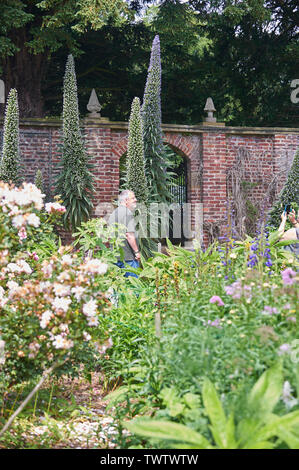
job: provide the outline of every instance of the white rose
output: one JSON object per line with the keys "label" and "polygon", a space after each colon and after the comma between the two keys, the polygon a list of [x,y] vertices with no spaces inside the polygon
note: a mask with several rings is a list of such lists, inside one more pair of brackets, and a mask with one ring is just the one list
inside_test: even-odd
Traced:
{"label": "white rose", "polygon": [[40,224],[40,219],[36,214],[32,213],[27,217],[26,221],[28,222],[26,223],[35,227],[38,227]]}

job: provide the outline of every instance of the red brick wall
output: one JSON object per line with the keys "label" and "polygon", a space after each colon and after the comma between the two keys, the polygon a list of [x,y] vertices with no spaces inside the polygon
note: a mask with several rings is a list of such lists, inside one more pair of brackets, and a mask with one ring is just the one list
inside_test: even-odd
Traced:
{"label": "red brick wall", "polygon": [[[228,169],[233,165],[239,152],[244,150],[252,157],[246,162],[249,178],[260,178],[263,182],[279,169],[282,161],[292,158],[299,146],[299,129],[266,129],[187,126],[170,126],[164,125],[164,141],[187,159],[188,171],[188,203],[203,203],[205,222],[213,222],[225,215],[227,192],[226,177]],[[90,123],[86,122],[82,130],[87,151],[91,158],[90,162],[94,164],[94,182],[96,190],[94,201],[95,215],[102,216],[112,210],[112,202],[117,198],[119,181],[119,158],[126,152],[127,142],[127,123]],[[22,122],[20,128],[20,148],[28,181],[33,181],[38,167],[43,172],[46,193],[53,194],[55,176],[58,171],[56,167],[60,159],[61,123],[47,123],[44,119],[34,123]],[[255,189],[255,196],[263,198],[264,184],[259,184]],[[280,187],[284,181],[280,181]]]}
{"label": "red brick wall", "polygon": [[204,132],[202,136],[203,162],[203,201],[204,221],[211,221],[216,220],[224,216],[225,211],[226,193],[226,171],[228,164],[227,159],[226,140],[226,136],[224,133]]}
{"label": "red brick wall", "polygon": [[279,175],[277,182],[277,192],[281,189],[285,179],[282,170],[284,166],[289,167],[292,159],[299,145],[299,136],[295,134],[289,134],[279,135],[273,134],[271,135],[227,135],[226,150],[227,148],[227,155],[226,159],[228,168],[235,164],[238,154],[243,156],[246,160],[245,169],[246,167],[246,180],[249,182],[255,182],[256,186],[251,192],[252,198],[267,204],[266,195],[269,184],[275,175]]}

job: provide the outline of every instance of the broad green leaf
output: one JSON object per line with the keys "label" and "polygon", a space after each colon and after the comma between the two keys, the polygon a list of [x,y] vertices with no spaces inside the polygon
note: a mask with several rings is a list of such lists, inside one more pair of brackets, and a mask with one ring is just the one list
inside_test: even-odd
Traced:
{"label": "broad green leaf", "polygon": [[209,449],[213,448],[209,442],[200,434],[188,427],[177,423],[159,420],[154,420],[136,419],[130,422],[123,422],[123,426],[127,428],[131,432],[145,437],[166,440],[182,442],[192,445],[192,448],[203,449]]}
{"label": "broad green leaf", "polygon": [[[260,445],[260,443],[274,437],[279,437],[282,439],[283,432],[285,432],[287,437],[287,433],[294,433],[293,443],[295,439],[295,432],[294,427],[299,425],[299,410],[292,412],[287,414],[283,416],[278,416],[273,414],[269,414],[266,419],[268,420],[265,425],[261,427],[261,426],[255,428],[255,432],[251,432],[250,437],[243,443],[242,447],[247,449],[256,448]],[[291,439],[291,436],[288,438]],[[297,438],[299,438],[299,434]]]}
{"label": "broad green leaf", "polygon": [[283,426],[279,426],[278,432],[277,433],[279,438],[287,444],[290,449],[299,449],[299,432],[292,429],[288,429]]}
{"label": "broad green leaf", "polygon": [[268,240],[270,244],[271,245],[272,245],[279,240],[281,236],[279,235],[279,231],[277,230],[271,233],[270,234],[268,238]]}
{"label": "broad green leaf", "polygon": [[[248,443],[256,442],[256,438],[257,432],[260,428],[261,424],[258,420],[250,418],[244,418],[238,423],[237,427],[236,434],[238,441],[238,448],[247,448]],[[266,440],[265,436],[263,439]]]}
{"label": "broad green leaf", "polygon": [[299,243],[299,242],[298,238],[297,240],[285,240],[278,242],[276,246],[280,247],[281,246],[286,246],[295,244]]}
{"label": "broad green leaf", "polygon": [[201,403],[200,396],[189,392],[190,393],[186,393],[183,397],[183,399],[187,406],[192,409],[192,408],[196,408],[200,406],[200,401]]}
{"label": "broad green leaf", "polygon": [[281,395],[282,391],[283,384],[282,365],[281,360],[273,366],[262,374],[262,375],[255,384],[252,389],[249,395],[248,400],[248,405],[251,412],[260,416],[261,417],[266,417],[267,414],[271,413],[273,409],[277,403]]}
{"label": "broad green leaf", "polygon": [[173,403],[168,407],[169,413],[169,415],[172,417],[176,417],[182,414],[186,408],[184,405],[178,402],[174,403]]}
{"label": "broad green leaf", "polygon": [[174,249],[174,246],[168,238],[166,238],[167,247],[172,250]]}
{"label": "broad green leaf", "polygon": [[229,417],[226,423],[226,440],[227,438],[226,447],[228,449],[236,449],[237,447],[237,443],[235,437],[235,428],[234,417],[233,412]]}
{"label": "broad green leaf", "polygon": [[121,386],[107,395],[105,397],[105,401],[106,399],[109,403],[107,407],[108,410],[116,404],[119,403],[124,400],[129,391],[130,390],[128,386]]}
{"label": "broad green leaf", "polygon": [[225,414],[221,403],[216,391],[215,387],[209,379],[205,379],[202,390],[202,394],[204,406],[212,425],[211,428],[215,441],[220,448],[226,448],[228,439],[227,438],[227,422]]}
{"label": "broad green leaf", "polygon": [[273,436],[277,435],[279,429],[283,428],[290,431],[294,427],[299,425],[299,410],[292,412],[287,414],[283,416],[269,415],[268,421],[265,425],[256,435],[257,439],[268,439]]}
{"label": "broad green leaf", "polygon": [[259,442],[252,445],[248,447],[243,447],[243,449],[251,449],[249,450],[258,449],[273,449],[275,446],[276,445],[275,442],[265,441],[259,441]]}
{"label": "broad green leaf", "polygon": [[163,403],[167,406],[168,406],[173,403],[179,401],[179,398],[176,389],[173,387],[167,387],[162,390],[159,395],[163,401]]}
{"label": "broad green leaf", "polygon": [[184,442],[177,442],[173,443],[169,443],[168,446],[169,448],[182,449],[198,449],[198,446],[190,444],[182,443]]}
{"label": "broad green leaf", "polygon": [[183,413],[186,408],[184,404],[182,402],[183,399],[180,398],[177,393],[175,389],[170,387],[170,388],[163,389],[160,394],[161,399],[162,398],[163,402],[167,408],[171,417],[175,417],[178,416]]}

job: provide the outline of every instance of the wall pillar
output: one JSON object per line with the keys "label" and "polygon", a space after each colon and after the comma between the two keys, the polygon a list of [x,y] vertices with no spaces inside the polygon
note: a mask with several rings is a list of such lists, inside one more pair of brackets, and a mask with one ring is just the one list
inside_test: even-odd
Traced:
{"label": "wall pillar", "polygon": [[92,171],[94,179],[95,194],[93,198],[94,209],[92,216],[103,217],[112,212],[113,202],[118,196],[119,178],[119,173],[118,169],[119,163],[117,156],[111,152],[112,145],[111,140],[111,130],[109,126],[103,127],[89,127],[87,122],[84,132],[85,143],[88,154],[90,157],[90,163],[94,165]]}
{"label": "wall pillar", "polygon": [[[212,222],[221,219],[225,217],[226,203],[226,133],[219,131],[203,132],[202,139],[203,176],[203,222]],[[207,234],[204,232],[204,242],[207,243]]]}

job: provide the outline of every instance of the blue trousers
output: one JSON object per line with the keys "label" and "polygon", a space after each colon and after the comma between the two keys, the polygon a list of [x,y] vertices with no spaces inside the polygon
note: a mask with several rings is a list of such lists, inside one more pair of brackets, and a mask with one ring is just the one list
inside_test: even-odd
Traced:
{"label": "blue trousers", "polygon": [[[116,263],[118,267],[123,268],[127,267],[124,265],[126,264],[134,268],[139,268],[139,262],[136,260],[125,260],[124,262],[120,261],[119,261]],[[134,273],[130,272],[126,272],[124,276],[127,277],[132,276],[138,278],[138,276]]]}

